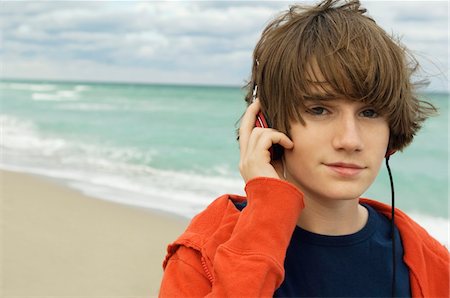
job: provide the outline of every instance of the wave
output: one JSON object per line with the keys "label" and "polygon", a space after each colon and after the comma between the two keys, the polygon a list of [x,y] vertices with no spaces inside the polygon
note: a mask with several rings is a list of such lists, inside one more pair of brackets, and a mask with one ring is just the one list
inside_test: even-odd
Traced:
{"label": "wave", "polygon": [[51,157],[58,158],[58,162],[62,164],[66,163],[73,163],[77,162],[81,164],[88,163],[93,163],[94,166],[104,166],[108,163],[113,164],[113,161],[117,162],[138,161],[145,163],[150,162],[155,153],[151,149],[144,151],[134,148],[106,146],[102,144],[84,143],[86,142],[65,139],[63,136],[59,137],[55,136],[46,136],[39,132],[35,124],[29,120],[23,120],[12,116],[0,114],[0,122],[2,129],[2,135],[1,144],[2,148],[14,152],[34,155],[38,154],[44,157]]}
{"label": "wave", "polygon": [[5,150],[20,151],[24,150],[37,151],[44,155],[50,155],[64,147],[66,143],[65,139],[55,138],[43,138],[38,135],[36,127],[32,121],[23,120],[10,116],[4,115],[0,115],[0,122],[2,130],[1,147]]}
{"label": "wave", "polygon": [[1,82],[0,84],[0,88],[3,89],[23,90],[26,91],[45,92],[57,90],[58,86],[53,84],[47,84],[35,83],[37,84],[29,83],[11,83]]}
{"label": "wave", "polygon": [[91,87],[86,85],[76,85],[74,88],[75,91],[79,92],[91,90]]}
{"label": "wave", "polygon": [[[99,144],[91,144],[41,135],[31,121],[23,121],[10,116],[0,115],[0,122],[5,131],[1,142],[2,158],[0,165],[4,168],[48,176],[62,180],[80,190],[96,197],[104,198],[123,203],[164,210],[188,217],[192,216],[203,208],[214,198],[222,193],[244,189],[240,179],[223,176],[212,177],[192,172],[182,172],[153,168],[148,165],[158,152],[151,149],[142,150],[137,148],[116,147]],[[224,167],[217,167],[219,171],[226,172]]]}
{"label": "wave", "polygon": [[[60,88],[60,83],[56,84],[37,83],[13,82],[0,82],[0,89],[4,89],[21,90],[26,91],[43,92],[54,91]],[[74,86],[74,91],[79,92],[91,90],[91,86],[79,84]]]}
{"label": "wave", "polygon": [[88,112],[97,111],[115,111],[120,109],[121,108],[110,104],[106,104],[96,103],[98,104],[92,103],[78,103],[76,104],[63,104],[56,107],[55,108],[59,110],[80,111],[90,111]]}
{"label": "wave", "polygon": [[91,89],[91,87],[86,85],[71,85],[71,88],[67,88],[70,86],[58,84],[27,83],[16,83],[0,82],[0,90],[13,90],[28,91],[31,95],[31,99],[37,101],[61,101],[76,100],[80,98],[80,93],[87,91]]}
{"label": "wave", "polygon": [[72,90],[59,90],[53,93],[35,93],[37,92],[32,93],[31,98],[36,101],[62,101],[75,100],[79,99],[78,92],[80,91]]}

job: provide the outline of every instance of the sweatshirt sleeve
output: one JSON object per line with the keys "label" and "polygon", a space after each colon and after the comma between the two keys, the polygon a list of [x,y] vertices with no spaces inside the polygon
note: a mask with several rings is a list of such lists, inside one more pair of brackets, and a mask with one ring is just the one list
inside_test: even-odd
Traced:
{"label": "sweatshirt sleeve", "polygon": [[[170,260],[167,266],[162,285],[160,296],[164,297],[169,285],[176,287],[177,293],[171,292],[172,296],[182,296],[191,297],[198,296],[225,297],[272,297],[274,292],[282,283],[284,276],[284,257],[299,215],[304,206],[303,195],[295,186],[282,180],[271,178],[259,177],[248,181],[245,189],[247,196],[247,205],[241,213],[231,236],[229,240],[219,245],[213,260],[212,286],[205,290],[203,282],[208,280],[201,271],[193,268],[202,269],[202,266],[199,255],[196,261],[175,261]],[[169,267],[180,275],[182,270],[191,274],[186,280],[179,280],[176,285],[172,282],[167,270]],[[199,285],[198,289],[195,284]]]}
{"label": "sweatshirt sleeve", "polygon": [[166,265],[162,282],[159,294],[159,297],[206,297],[211,291],[211,287],[210,282],[206,276],[204,276],[201,260],[198,252],[190,248],[181,246],[177,251],[170,259]]}

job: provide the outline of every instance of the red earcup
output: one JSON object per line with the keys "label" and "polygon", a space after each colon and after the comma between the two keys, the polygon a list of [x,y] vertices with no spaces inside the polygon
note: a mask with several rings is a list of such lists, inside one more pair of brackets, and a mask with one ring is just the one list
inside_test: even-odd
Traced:
{"label": "red earcup", "polygon": [[392,155],[397,151],[395,150],[387,150],[386,155],[385,153],[385,157],[388,157]]}

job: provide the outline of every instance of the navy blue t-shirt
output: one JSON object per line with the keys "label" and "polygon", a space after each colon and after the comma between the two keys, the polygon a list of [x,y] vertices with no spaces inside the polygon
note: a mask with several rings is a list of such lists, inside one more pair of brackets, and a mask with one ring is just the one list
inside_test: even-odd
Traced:
{"label": "navy blue t-shirt", "polygon": [[[279,289],[274,293],[274,297],[390,297],[392,289],[392,246],[390,234],[391,225],[389,219],[375,211],[371,206],[362,205],[368,209],[369,214],[368,221],[363,229],[353,234],[341,236],[331,236],[321,235],[309,232],[297,226],[294,232],[286,254],[285,265],[285,279]],[[403,248],[398,230],[396,228],[396,297],[411,297],[408,268],[403,261]]]}

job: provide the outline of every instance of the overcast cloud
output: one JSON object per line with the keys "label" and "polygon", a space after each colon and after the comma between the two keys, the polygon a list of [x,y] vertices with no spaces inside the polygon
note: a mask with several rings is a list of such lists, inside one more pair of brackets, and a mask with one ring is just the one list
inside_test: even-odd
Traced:
{"label": "overcast cloud", "polygon": [[[265,1],[144,1],[1,1],[0,6],[0,27],[2,35],[0,53],[3,78],[49,79],[64,80],[141,82],[228,85],[242,85],[248,76],[253,48],[268,20],[295,2]],[[448,56],[448,3],[444,1],[361,1],[372,17],[387,31],[402,36],[402,41],[417,54],[426,72],[433,75],[431,90],[447,90]]]}

